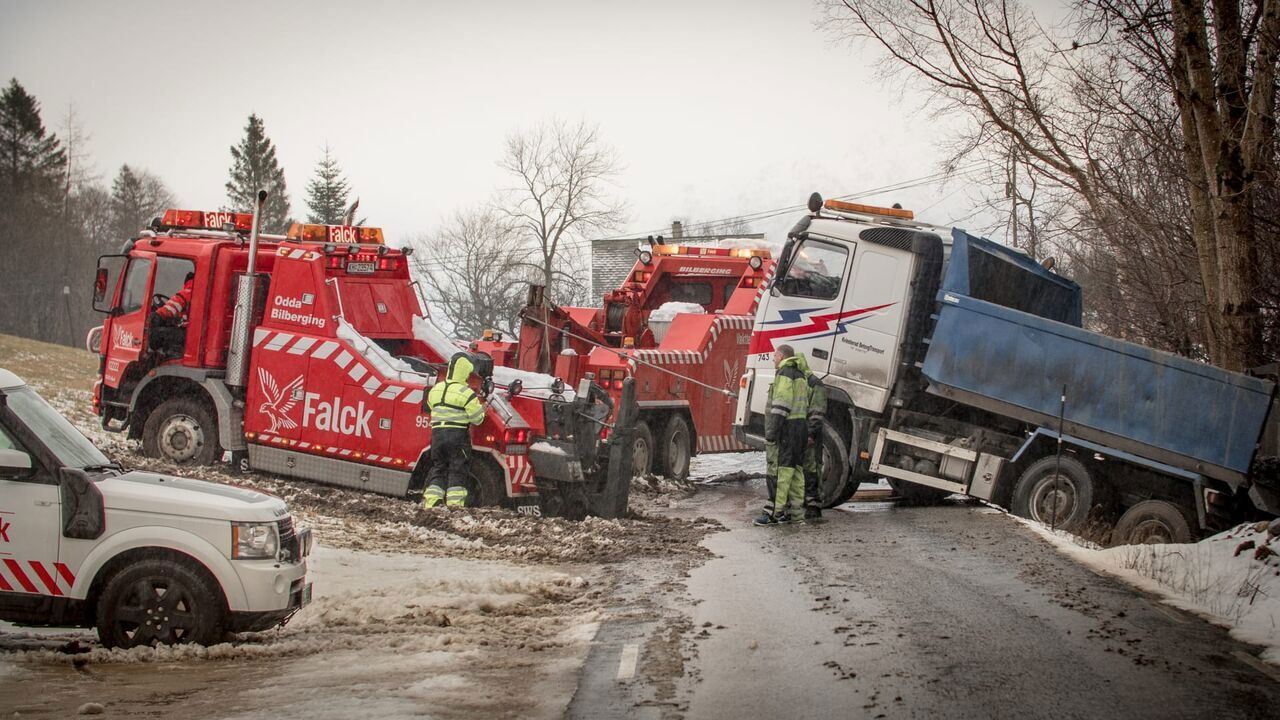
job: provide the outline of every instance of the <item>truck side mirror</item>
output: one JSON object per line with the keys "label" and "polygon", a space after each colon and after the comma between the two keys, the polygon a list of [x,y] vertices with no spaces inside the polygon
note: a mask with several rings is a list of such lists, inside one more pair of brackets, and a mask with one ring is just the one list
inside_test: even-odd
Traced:
{"label": "truck side mirror", "polygon": [[30,455],[22,451],[11,449],[0,449],[0,479],[18,479],[28,476],[31,472],[32,464]]}
{"label": "truck side mirror", "polygon": [[111,313],[114,309],[114,300],[111,281],[113,277],[118,277],[127,260],[127,255],[105,255],[99,257],[93,288],[93,309],[98,312]]}

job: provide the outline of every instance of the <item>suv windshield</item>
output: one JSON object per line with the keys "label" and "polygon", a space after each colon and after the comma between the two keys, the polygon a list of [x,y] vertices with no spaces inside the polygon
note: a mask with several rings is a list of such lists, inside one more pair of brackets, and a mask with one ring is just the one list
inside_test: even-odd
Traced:
{"label": "suv windshield", "polygon": [[110,466],[112,462],[80,432],[30,388],[23,387],[6,391],[6,406],[34,436],[40,439],[64,466],[80,468]]}

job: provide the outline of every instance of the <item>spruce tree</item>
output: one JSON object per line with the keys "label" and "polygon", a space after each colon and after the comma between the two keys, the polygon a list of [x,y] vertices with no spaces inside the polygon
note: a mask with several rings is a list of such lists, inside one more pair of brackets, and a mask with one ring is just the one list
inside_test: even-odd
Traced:
{"label": "spruce tree", "polygon": [[12,209],[23,203],[35,202],[47,206],[60,200],[65,191],[63,184],[66,162],[65,152],[55,134],[47,132],[40,116],[39,103],[15,78],[0,95],[0,197],[0,202]]}
{"label": "spruce tree", "polygon": [[176,204],[171,193],[159,178],[145,170],[132,168],[125,163],[112,183],[110,200],[112,236],[118,239],[133,237],[154,217]]}
{"label": "spruce tree", "polygon": [[332,155],[330,147],[326,143],[322,159],[318,162],[314,175],[307,187],[308,223],[340,224],[347,209],[350,189],[349,183],[343,175],[336,159]]}
{"label": "spruce tree", "polygon": [[263,212],[261,226],[264,233],[282,233],[287,230],[290,220],[290,206],[284,173],[277,160],[275,146],[266,135],[263,121],[255,114],[250,114],[245,130],[245,135],[239,144],[230,148],[233,160],[230,172],[230,179],[226,185],[229,209],[244,212],[251,212],[256,202],[256,194],[259,189],[264,189],[269,193]]}

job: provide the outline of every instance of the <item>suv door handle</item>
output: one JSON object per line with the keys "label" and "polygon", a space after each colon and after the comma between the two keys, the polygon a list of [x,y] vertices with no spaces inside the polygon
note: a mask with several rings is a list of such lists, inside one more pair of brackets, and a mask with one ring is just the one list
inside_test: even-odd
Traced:
{"label": "suv door handle", "polygon": [[828,359],[829,355],[828,351],[816,348],[812,350],[813,357],[820,359]]}

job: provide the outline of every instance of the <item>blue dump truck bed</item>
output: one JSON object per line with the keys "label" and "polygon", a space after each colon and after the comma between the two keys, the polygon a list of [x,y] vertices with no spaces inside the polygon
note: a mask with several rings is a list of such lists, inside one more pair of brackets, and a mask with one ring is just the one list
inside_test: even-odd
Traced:
{"label": "blue dump truck bed", "polygon": [[1049,272],[1024,256],[1000,245],[954,230],[952,250],[939,295],[940,311],[922,367],[931,393],[1057,431],[1062,388],[1066,388],[1064,433],[1236,485],[1248,473],[1275,390],[1275,384],[1081,329],[1080,288],[1074,283]]}

